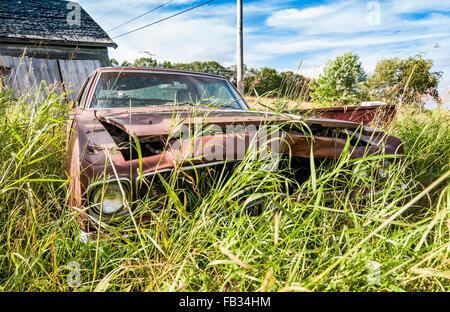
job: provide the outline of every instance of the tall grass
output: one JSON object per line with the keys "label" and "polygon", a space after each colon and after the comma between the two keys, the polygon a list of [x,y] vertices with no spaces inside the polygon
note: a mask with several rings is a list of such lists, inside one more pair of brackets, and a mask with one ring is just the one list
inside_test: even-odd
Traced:
{"label": "tall grass", "polygon": [[[42,103],[31,98],[15,99],[4,89],[0,95],[0,140],[0,286],[3,291],[303,291],[441,291],[450,289],[449,190],[448,180],[450,140],[447,111],[426,112],[413,109],[402,111],[387,131],[405,141],[406,155],[386,169],[386,181],[381,185],[374,177],[386,159],[378,157],[351,160],[346,153],[330,167],[311,162],[313,173],[305,183],[296,186],[298,196],[287,196],[283,191],[285,183],[292,183],[284,172],[263,170],[265,159],[248,157],[231,173],[208,170],[198,174],[177,172],[197,187],[195,194],[184,193],[174,176],[161,176],[167,195],[162,209],[156,210],[153,201],[139,201],[135,219],[143,212],[152,213],[152,218],[145,227],[128,222],[101,230],[102,239],[85,243],[80,242],[76,213],[67,209],[66,203],[68,179],[61,168],[64,152],[67,108],[57,96],[51,95]],[[265,198],[263,212],[257,216],[243,209],[245,202]],[[343,192],[329,192],[337,185],[344,186]],[[139,235],[125,236],[127,230],[138,231]]]}

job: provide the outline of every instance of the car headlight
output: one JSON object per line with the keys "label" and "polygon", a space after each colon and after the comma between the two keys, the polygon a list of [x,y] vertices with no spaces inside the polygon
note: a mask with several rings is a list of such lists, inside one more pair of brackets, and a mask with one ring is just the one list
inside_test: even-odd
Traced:
{"label": "car headlight", "polygon": [[90,214],[98,218],[102,215],[102,219],[109,219],[116,216],[120,216],[127,213],[128,211],[124,204],[127,198],[128,188],[122,183],[122,190],[118,182],[108,182],[110,183],[100,184],[91,191],[89,195],[89,201],[91,205],[90,210]]}

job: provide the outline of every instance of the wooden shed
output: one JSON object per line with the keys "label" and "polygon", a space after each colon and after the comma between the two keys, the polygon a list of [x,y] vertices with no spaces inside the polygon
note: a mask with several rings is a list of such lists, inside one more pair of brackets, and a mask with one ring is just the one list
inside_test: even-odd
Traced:
{"label": "wooden shed", "polygon": [[107,47],[118,47],[106,33],[89,15],[78,3],[58,0],[0,0],[0,76],[3,84],[11,86],[19,96],[37,90],[43,80],[48,85],[54,86],[58,92],[65,92],[76,91],[68,94],[68,100],[74,100],[78,90],[89,74],[97,68],[109,65],[109,60]]}

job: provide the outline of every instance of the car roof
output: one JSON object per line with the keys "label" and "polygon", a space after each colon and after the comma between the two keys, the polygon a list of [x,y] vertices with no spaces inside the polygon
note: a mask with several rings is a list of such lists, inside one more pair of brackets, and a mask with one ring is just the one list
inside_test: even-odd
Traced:
{"label": "car roof", "polygon": [[209,77],[222,79],[226,79],[225,77],[218,75],[209,73],[201,72],[186,70],[175,69],[165,68],[156,68],[136,67],[128,66],[126,67],[102,67],[97,69],[96,71],[99,72],[127,72],[127,71],[131,72],[142,71],[165,73],[177,73],[191,75],[197,75]]}

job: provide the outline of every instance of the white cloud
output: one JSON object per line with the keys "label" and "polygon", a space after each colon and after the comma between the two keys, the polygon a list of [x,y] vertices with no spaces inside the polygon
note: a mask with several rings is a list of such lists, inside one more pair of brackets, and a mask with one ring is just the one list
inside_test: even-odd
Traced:
{"label": "white cloud", "polygon": [[412,13],[428,11],[450,11],[450,1],[436,0],[392,0],[394,1],[389,1],[386,5],[389,9],[398,14],[405,13]]}
{"label": "white cloud", "polygon": [[[119,45],[118,54],[127,55],[127,59],[132,60],[137,57],[143,56],[132,51],[143,51],[149,49],[153,52],[158,60],[169,60],[174,62],[219,59],[222,61],[230,61],[230,57],[235,49],[235,29],[231,26],[219,19],[215,18],[208,18],[192,19],[180,17],[176,23],[161,23],[150,28],[116,39]],[[114,51],[110,53],[114,56]]]}
{"label": "white cloud", "polygon": [[283,27],[296,28],[300,26],[309,20],[313,19],[334,13],[343,8],[349,5],[352,2],[344,2],[344,3],[328,5],[324,5],[302,9],[301,10],[293,8],[289,9],[280,10],[275,12],[268,18],[266,22],[268,26],[277,27]]}

